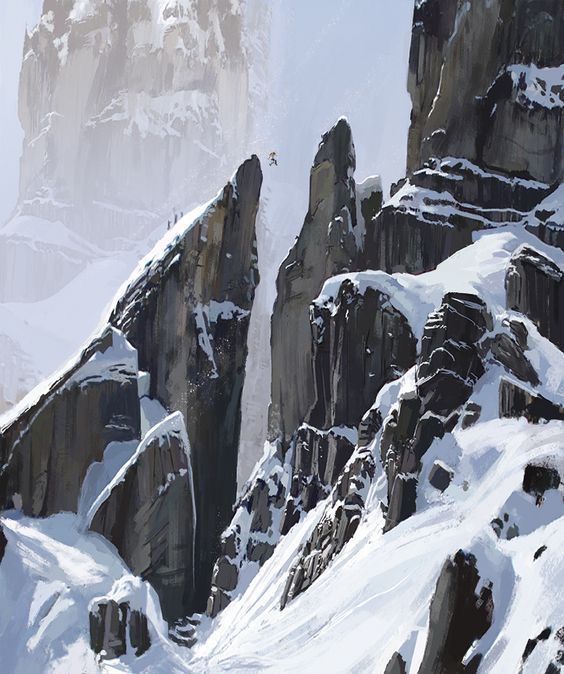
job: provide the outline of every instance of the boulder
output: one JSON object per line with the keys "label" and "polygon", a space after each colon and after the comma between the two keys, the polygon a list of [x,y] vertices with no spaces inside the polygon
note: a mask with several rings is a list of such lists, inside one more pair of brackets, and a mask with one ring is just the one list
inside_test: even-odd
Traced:
{"label": "boulder", "polygon": [[440,461],[435,461],[431,469],[429,476],[429,481],[431,485],[443,493],[448,488],[454,476],[454,471]]}
{"label": "boulder", "polygon": [[133,649],[135,656],[140,657],[152,646],[147,617],[142,610],[131,610],[128,602],[117,602],[111,598],[93,600],[89,612],[90,636],[90,646],[95,653],[100,655],[103,660],[111,660],[126,655],[129,643]]}
{"label": "boulder", "polygon": [[537,501],[542,501],[545,491],[553,489],[558,489],[561,483],[561,478],[557,469],[546,465],[528,464],[525,468],[522,487],[524,491],[536,497]]}
{"label": "boulder", "polygon": [[513,382],[506,379],[502,379],[499,390],[499,413],[501,418],[515,418],[524,417],[531,423],[538,423],[542,420],[564,420],[564,407],[550,401],[539,394],[524,388]]}
{"label": "boulder", "polygon": [[126,653],[126,625],[129,608],[126,603],[119,604],[112,599],[97,601],[89,611],[90,631],[90,644],[93,651],[104,659],[109,660],[120,657]]}

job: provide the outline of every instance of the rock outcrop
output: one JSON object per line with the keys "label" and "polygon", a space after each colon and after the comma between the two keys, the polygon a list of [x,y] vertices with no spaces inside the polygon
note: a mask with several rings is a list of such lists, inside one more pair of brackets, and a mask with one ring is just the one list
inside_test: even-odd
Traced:
{"label": "rock outcrop", "polygon": [[384,206],[367,230],[364,255],[369,268],[382,269],[390,273],[399,272],[419,273],[431,270],[452,254],[472,243],[474,233],[517,222],[524,222],[532,210],[555,189],[544,183],[484,169],[464,158],[447,157],[443,159],[430,159],[420,168],[412,173],[402,186]]}
{"label": "rock outcrop", "polygon": [[[363,491],[375,473],[374,461],[366,446],[383,423],[376,409],[367,414],[382,387],[406,372],[416,361],[416,341],[406,318],[393,305],[389,295],[372,287],[365,288],[353,277],[335,278],[325,285],[321,295],[312,306],[311,317],[313,334],[316,401],[308,416],[308,423],[298,429],[292,461],[292,481],[281,525],[283,535],[300,519],[301,513],[309,511],[336,486],[332,495],[332,503],[304,547],[301,555],[293,567],[282,600],[282,605],[307,588],[324,570],[356,531],[364,508]],[[359,440],[359,429],[363,432],[362,444]]]}
{"label": "rock outcrop", "polygon": [[144,584],[138,579],[126,576],[115,583],[108,596],[96,598],[91,601],[89,608],[90,647],[103,660],[111,660],[127,655],[131,648],[135,656],[139,657],[149,650],[152,642],[150,624],[145,611],[141,606],[141,599],[147,601],[148,597]]}
{"label": "rock outcrop", "polygon": [[196,517],[190,447],[182,416],[178,411],[149,431],[133,456],[106,488],[92,507],[90,529],[101,534],[114,544],[120,555],[134,574],[149,582],[158,594],[164,618],[170,623],[188,614],[194,602],[194,572]]}
{"label": "rock outcrop", "polygon": [[435,438],[441,437],[458,422],[458,409],[469,399],[475,383],[485,371],[482,350],[480,343],[493,323],[485,304],[479,297],[467,294],[449,293],[444,297],[440,308],[429,316],[425,327],[420,354],[418,359],[415,390],[408,392],[400,399],[398,408],[392,412],[384,428],[381,441],[381,457],[386,471],[388,487],[388,503],[385,529],[389,530],[415,512],[417,481],[421,460]]}
{"label": "rock outcrop", "polygon": [[[332,561],[341,551],[345,545],[354,535],[360,523],[364,510],[367,491],[376,472],[375,462],[370,449],[365,446],[356,450],[344,469],[331,495],[331,502],[292,565],[281,599],[281,608],[285,607],[290,601],[303,592],[326,570]],[[284,516],[288,517],[288,502]]]}
{"label": "rock outcrop", "polygon": [[286,447],[292,435],[305,418],[315,399],[309,307],[321,290],[325,280],[337,273],[354,270],[358,254],[355,233],[357,218],[355,184],[353,176],[356,165],[355,151],[350,127],[346,119],[340,119],[334,127],[323,136],[311,170],[309,208],[299,237],[280,268],[277,280],[277,295],[272,318],[271,344],[272,348],[272,387],[269,417],[269,434],[271,440],[280,439]]}
{"label": "rock outcrop", "polygon": [[126,654],[126,624],[128,608],[126,604],[118,605],[114,600],[100,600],[89,611],[90,629],[90,646],[94,652],[101,655],[103,659],[114,659]]}
{"label": "rock outcrop", "polygon": [[321,295],[311,306],[311,323],[313,335],[313,358],[315,381],[315,402],[307,418],[308,423],[317,428],[326,429],[343,425],[357,427],[366,411],[372,406],[377,394],[384,384],[399,377],[416,362],[416,342],[409,324],[404,315],[393,306],[389,295],[372,287],[364,288],[351,276],[341,280],[337,277],[325,285]]}
{"label": "rock outcrop", "polygon": [[[45,516],[64,510],[76,511],[87,469],[95,462],[104,462],[104,451],[111,442],[140,441],[142,423],[145,430],[163,420],[169,412],[176,412],[174,428],[158,427],[146,436],[129,464],[115,467],[106,491],[94,504],[89,514],[93,529],[108,537],[134,572],[149,580],[158,592],[166,619],[173,621],[206,605],[213,565],[220,551],[220,536],[231,518],[237,483],[237,458],[249,320],[258,279],[255,222],[262,177],[259,160],[254,156],[242,164],[233,179],[194,221],[181,219],[138,268],[110,315],[108,328],[84,350],[76,363],[0,430],[0,504],[6,508],[20,502],[27,515]],[[193,486],[187,449],[192,446]],[[185,438],[184,421],[190,441]]]}
{"label": "rock outcrop", "polygon": [[515,418],[524,417],[531,423],[538,423],[542,420],[564,420],[564,406],[559,405],[543,397],[543,396],[525,388],[507,379],[501,379],[499,391],[499,413],[501,418]]}
{"label": "rock outcrop", "polygon": [[240,403],[244,381],[249,321],[258,277],[255,225],[262,175],[258,158],[254,156],[241,165],[233,179],[188,230],[176,235],[173,229],[168,244],[161,255],[148,263],[117,304],[109,321],[121,329],[138,351],[140,368],[150,373],[150,395],[167,409],[181,411],[186,421],[192,453],[197,520],[196,541],[196,585],[195,606],[203,609],[207,600],[213,566],[219,554],[221,533],[230,521],[236,496],[238,442],[241,419]]}
{"label": "rock outcrop", "polygon": [[564,270],[546,256],[530,246],[522,246],[512,255],[506,276],[506,302],[507,308],[515,310],[529,317],[536,326],[541,334],[550,340],[564,351]]}
{"label": "rock outcrop", "polygon": [[454,475],[453,471],[441,461],[435,461],[431,469],[429,476],[429,480],[430,484],[441,492],[446,490],[450,484]]}
{"label": "rock outcrop", "polygon": [[400,653],[395,652],[392,656],[385,670],[384,674],[406,674],[406,664]]}
{"label": "rock outcrop", "polygon": [[560,3],[549,0],[534,3],[524,0],[509,3],[502,0],[466,5],[453,0],[426,0],[415,4],[408,84],[413,106],[408,148],[408,169],[411,174],[431,157],[462,157],[488,168],[526,176],[551,184],[564,178],[564,165],[561,148],[563,129],[564,88],[561,77],[564,60],[564,9]]}
{"label": "rock outcrop", "polygon": [[476,558],[471,554],[459,550],[454,556],[446,561],[440,573],[430,607],[429,630],[423,659],[418,674],[461,674],[474,666],[470,671],[474,671],[482,656],[477,655],[466,668],[463,664],[463,659],[473,643],[484,635],[492,624],[494,608],[491,585],[484,585],[477,595],[476,591],[480,577],[476,564]]}
{"label": "rock outcrop", "polygon": [[528,464],[525,468],[522,487],[525,492],[534,495],[538,501],[542,501],[545,491],[552,489],[558,489],[562,481],[558,470],[552,466],[535,464]]}
{"label": "rock outcrop", "polygon": [[5,535],[2,527],[0,525],[0,563],[1,563],[4,557],[6,548],[8,543],[7,539]]}
{"label": "rock outcrop", "polygon": [[44,517],[62,511],[76,512],[83,481],[90,464],[102,460],[105,447],[112,442],[140,439],[140,416],[137,380],[137,354],[119,330],[108,328],[86,348],[72,367],[61,375],[31,404],[0,429],[0,505],[4,508],[13,506],[14,498],[21,499],[21,508],[25,514]]}

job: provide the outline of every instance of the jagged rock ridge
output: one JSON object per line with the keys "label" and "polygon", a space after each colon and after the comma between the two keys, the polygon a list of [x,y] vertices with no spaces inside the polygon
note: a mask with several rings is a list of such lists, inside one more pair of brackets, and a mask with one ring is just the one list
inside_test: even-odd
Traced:
{"label": "jagged rock ridge", "polygon": [[259,160],[254,156],[242,164],[233,179],[193,222],[181,220],[140,266],[117,303],[101,336],[89,344],[73,366],[53,381],[2,426],[0,485],[1,506],[21,508],[28,515],[45,516],[65,510],[76,513],[113,543],[134,572],[149,580],[157,591],[168,622],[187,616],[207,599],[212,567],[219,550],[219,536],[229,520],[236,489],[237,443],[240,425],[240,404],[247,352],[246,339],[255,288],[258,282],[255,223],[262,177]]}

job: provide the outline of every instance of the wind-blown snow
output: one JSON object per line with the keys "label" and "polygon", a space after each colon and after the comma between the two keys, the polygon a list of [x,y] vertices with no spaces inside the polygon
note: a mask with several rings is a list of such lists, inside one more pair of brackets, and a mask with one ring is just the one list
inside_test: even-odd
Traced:
{"label": "wind-blown snow", "polygon": [[[0,590],[3,608],[0,614],[0,649],[3,671],[12,674],[67,674],[77,672],[84,674],[97,674],[101,670],[89,642],[88,607],[94,597],[111,595],[130,600],[145,612],[149,620],[152,643],[150,651],[140,660],[131,655],[121,663],[115,663],[120,670],[130,662],[136,672],[154,673],[166,661],[166,672],[183,673],[187,670],[168,640],[157,598],[152,588],[138,579],[134,579],[111,545],[96,533],[80,533],[77,516],[63,513],[43,520],[25,518],[11,511],[0,516],[0,522],[8,542],[0,568]],[[101,671],[117,671],[109,662]]]}

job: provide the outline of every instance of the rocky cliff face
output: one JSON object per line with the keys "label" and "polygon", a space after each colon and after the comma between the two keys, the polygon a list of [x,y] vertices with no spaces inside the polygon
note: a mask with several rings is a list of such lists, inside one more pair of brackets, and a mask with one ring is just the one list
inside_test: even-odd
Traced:
{"label": "rocky cliff face", "polygon": [[120,3],[66,0],[44,0],[41,22],[26,38],[20,84],[20,118],[25,132],[19,206],[22,213],[62,222],[107,249],[115,248],[120,237],[139,240],[182,204],[201,199],[201,190],[216,183],[213,179],[219,156],[225,168],[233,165],[238,158],[240,137],[246,137],[252,123],[249,107],[250,63],[241,7],[227,0],[169,1],[128,0]]}
{"label": "rocky cliff face", "polygon": [[356,264],[357,250],[355,231],[357,226],[355,185],[353,176],[356,165],[355,153],[351,130],[346,120],[341,119],[322,139],[311,170],[309,207],[301,233],[280,268],[277,283],[277,297],[273,313],[271,331],[272,359],[272,386],[269,431],[271,440],[279,437],[285,446],[315,401],[311,337],[309,319],[309,305],[318,295],[325,280],[337,273],[354,269]]}
{"label": "rocky cliff face", "polygon": [[150,395],[170,410],[180,410],[184,415],[193,452],[197,519],[196,546],[197,561],[196,582],[198,603],[205,602],[213,565],[219,551],[218,544],[220,535],[230,521],[236,494],[238,441],[241,421],[240,406],[245,373],[248,329],[255,288],[258,283],[255,225],[262,175],[258,159],[254,156],[240,167],[234,178],[181,240],[167,248],[163,257],[150,264],[117,304],[110,321],[121,329],[138,351],[140,368],[150,373]]}
{"label": "rocky cliff face", "polygon": [[525,175],[548,184],[561,180],[564,175],[562,159],[562,109],[564,105],[564,92],[562,79],[564,16],[562,5],[554,0],[506,2],[502,0],[468,5],[452,0],[423,0],[415,5],[409,69],[409,88],[413,105],[408,152],[408,169],[411,174],[431,157],[464,157],[487,168]]}
{"label": "rocky cliff face", "polygon": [[[380,180],[372,178],[361,185],[357,196],[354,178],[355,154],[350,125],[341,118],[332,129],[323,136],[311,170],[309,209],[300,235],[280,268],[277,283],[278,294],[272,318],[272,391],[269,415],[269,434],[274,454],[247,489],[232,523],[224,535],[222,553],[214,570],[212,594],[208,603],[208,613],[215,615],[228,604],[237,588],[239,568],[248,562],[262,564],[270,557],[280,535],[284,534],[331,489],[353,451],[357,434],[356,428],[364,410],[364,401],[409,360],[413,346],[409,329],[400,313],[387,305],[385,296],[356,293],[354,288],[345,288],[339,296],[323,298],[328,305],[334,301],[334,311],[314,302],[327,278],[339,272],[354,270],[361,264],[367,228],[382,200]],[[380,359],[378,345],[389,336],[399,341],[388,358]],[[347,388],[353,371],[366,379],[361,391]],[[341,386],[341,373],[337,368],[331,383],[329,371],[338,362],[348,377]],[[354,304],[355,308],[349,316],[348,306]],[[407,352],[399,355],[402,346],[407,346]]]}
{"label": "rocky cliff face", "polygon": [[240,167],[233,179],[194,221],[181,220],[138,268],[117,302],[102,335],[86,348],[74,365],[34,396],[34,401],[3,426],[0,441],[3,463],[0,478],[2,506],[21,508],[28,515],[45,516],[65,510],[79,513],[86,523],[113,543],[131,569],[155,586],[165,615],[169,622],[188,615],[207,599],[212,568],[219,551],[219,536],[229,521],[236,492],[238,439],[241,420],[241,396],[245,373],[247,330],[258,278],[255,233],[255,221],[262,178],[259,160],[253,156]]}
{"label": "rocky cliff face", "polygon": [[170,622],[180,619],[189,614],[194,601],[194,569],[196,521],[191,453],[182,414],[177,412],[158,424],[146,435],[133,456],[124,466],[91,507],[90,516],[90,529],[101,534],[115,545],[122,558],[135,575],[147,580],[156,590],[161,602],[164,618]]}
{"label": "rocky cliff face", "polygon": [[536,325],[540,333],[556,344],[560,349],[564,349],[564,328],[562,318],[562,314],[564,310],[564,271],[555,262],[531,247],[523,247],[514,253],[506,277],[507,306],[528,316]]}
{"label": "rocky cliff face", "polygon": [[[547,242],[559,242],[561,227],[553,209],[546,211],[539,205],[563,179],[562,149],[564,96],[562,34],[564,30],[564,14],[560,4],[551,0],[535,3],[524,0],[512,3],[497,0],[486,4],[468,5],[453,1],[423,0],[415,4],[409,71],[409,89],[413,104],[407,159],[408,180],[397,186],[393,196],[376,219],[367,239],[366,252],[369,267],[416,273],[433,269],[443,260],[471,242],[474,232],[514,222],[527,222]],[[534,206],[539,206],[539,216],[531,217]]]}

